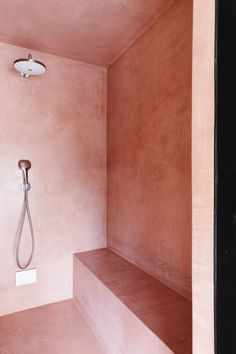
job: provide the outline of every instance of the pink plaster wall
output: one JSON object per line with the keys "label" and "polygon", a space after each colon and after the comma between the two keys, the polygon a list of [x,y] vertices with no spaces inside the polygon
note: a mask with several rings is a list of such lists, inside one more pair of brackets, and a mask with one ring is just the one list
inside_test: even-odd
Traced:
{"label": "pink plaster wall", "polygon": [[[41,77],[23,79],[13,69],[13,61],[17,58],[27,56],[29,50],[0,43],[0,75],[1,79],[0,92],[0,150],[1,154],[0,177],[0,224],[1,228],[0,247],[0,315],[67,298],[72,297],[72,256],[74,252],[102,247],[106,246],[106,77],[106,71],[101,68],[84,64],[71,60],[42,53],[32,52],[33,56],[47,64],[47,74]],[[36,240],[36,251],[32,266],[38,269],[38,284],[14,288],[14,274],[16,267],[14,256],[15,235],[22,204],[23,194],[20,189],[22,174],[17,165],[20,158],[31,159],[32,165],[29,176],[32,187],[29,195]],[[28,233],[26,228],[24,247],[28,241]]]}
{"label": "pink plaster wall", "polygon": [[214,255],[214,150],[214,56],[215,34],[215,0],[194,0],[193,43],[193,72],[192,127],[192,182],[193,186],[192,190],[193,200],[192,208],[193,216],[193,354],[211,354],[215,353],[214,348],[214,275],[213,271]]}
{"label": "pink plaster wall", "polygon": [[191,297],[191,88],[192,34],[192,1],[180,0],[174,2],[138,40],[109,68],[108,75],[108,244],[111,249],[142,268],[187,297]]}

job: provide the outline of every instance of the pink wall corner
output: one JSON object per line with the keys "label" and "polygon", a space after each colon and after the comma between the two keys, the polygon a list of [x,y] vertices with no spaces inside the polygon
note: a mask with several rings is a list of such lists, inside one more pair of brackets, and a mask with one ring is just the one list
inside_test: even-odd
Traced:
{"label": "pink wall corner", "polygon": [[[43,76],[24,79],[13,69],[13,61],[18,58],[28,56],[28,50],[0,43],[0,66],[1,80],[0,91],[1,113],[0,145],[1,157],[0,182],[1,187],[0,204],[0,215],[1,233],[0,244],[1,256],[0,279],[0,315],[71,297],[72,293],[72,253],[102,247],[106,246],[106,73],[105,69],[83,64],[75,61],[37,52],[32,53],[34,57],[47,64],[47,73]],[[14,288],[14,273],[16,269],[14,250],[16,230],[20,214],[23,198],[20,186],[22,179],[22,173],[18,168],[18,160],[24,158],[31,159],[32,167],[28,175],[32,186],[29,197],[36,239],[36,251],[32,266],[38,269],[38,284]],[[26,227],[24,235],[23,250],[28,248],[29,236]]]}
{"label": "pink wall corner", "polygon": [[191,299],[191,85],[192,63],[192,0],[175,1],[152,25],[108,70],[108,244],[111,249],[131,261],[187,297]]}
{"label": "pink wall corner", "polygon": [[192,107],[192,184],[193,203],[192,205],[193,213],[193,354],[214,354],[214,278],[213,271],[214,239],[214,232],[213,228],[214,222],[214,55],[215,33],[215,0],[194,0],[193,43],[193,74]]}

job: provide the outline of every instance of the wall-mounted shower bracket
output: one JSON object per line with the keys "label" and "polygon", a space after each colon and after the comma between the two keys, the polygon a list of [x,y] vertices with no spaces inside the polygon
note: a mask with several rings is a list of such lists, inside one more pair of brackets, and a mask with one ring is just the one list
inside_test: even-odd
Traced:
{"label": "wall-mounted shower bracket", "polygon": [[30,183],[22,183],[21,186],[22,191],[28,191],[32,188],[31,187]]}

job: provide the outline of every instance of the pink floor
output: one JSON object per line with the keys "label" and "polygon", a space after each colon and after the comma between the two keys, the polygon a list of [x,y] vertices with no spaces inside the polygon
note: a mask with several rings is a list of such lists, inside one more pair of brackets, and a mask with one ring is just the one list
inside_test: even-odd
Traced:
{"label": "pink floor", "polygon": [[24,311],[1,317],[0,318],[0,354],[58,354],[100,354],[104,353],[98,340],[93,333],[72,300],[68,300]]}

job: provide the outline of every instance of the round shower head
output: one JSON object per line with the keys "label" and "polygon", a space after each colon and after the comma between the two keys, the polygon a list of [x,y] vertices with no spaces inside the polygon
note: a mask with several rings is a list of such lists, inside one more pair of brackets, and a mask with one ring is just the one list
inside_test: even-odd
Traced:
{"label": "round shower head", "polygon": [[29,53],[28,58],[22,59],[18,59],[14,61],[14,66],[15,70],[19,71],[22,77],[27,78],[31,75],[41,75],[45,73],[46,71],[46,66],[42,63],[36,60],[34,60],[33,61],[31,53],[30,55]]}

